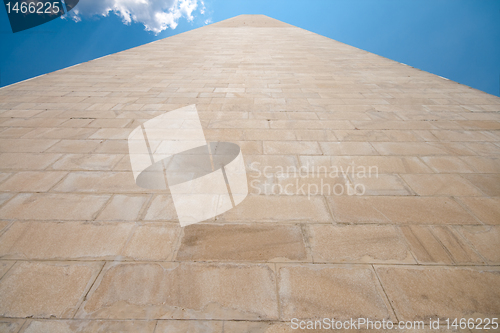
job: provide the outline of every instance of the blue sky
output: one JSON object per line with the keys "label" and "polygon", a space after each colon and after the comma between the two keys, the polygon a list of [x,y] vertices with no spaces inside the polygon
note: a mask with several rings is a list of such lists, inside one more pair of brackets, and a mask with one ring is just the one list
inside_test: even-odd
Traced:
{"label": "blue sky", "polygon": [[[286,0],[203,0],[149,0],[156,4],[147,8],[131,5],[135,1],[111,0],[81,0],[67,19],[59,18],[34,28],[13,34],[8,21],[5,7],[0,8],[0,86],[6,85],[160,39],[202,26],[208,21],[216,22],[241,14],[264,14],[277,19],[374,53],[450,79],[500,97],[500,0]],[[150,13],[160,13],[160,19],[152,20]],[[114,3],[116,11],[107,11]]]}

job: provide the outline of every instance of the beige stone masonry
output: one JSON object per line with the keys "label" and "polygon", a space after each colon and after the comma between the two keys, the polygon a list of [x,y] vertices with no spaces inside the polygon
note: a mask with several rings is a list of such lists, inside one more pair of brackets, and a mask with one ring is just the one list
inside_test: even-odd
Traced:
{"label": "beige stone masonry", "polygon": [[[323,318],[403,321],[454,318],[500,318],[500,98],[262,15],[242,15],[0,89],[0,332],[31,333],[39,332],[252,333],[296,332],[289,323],[293,317],[308,320]],[[250,194],[241,204],[223,214],[181,229],[170,190],[150,190],[135,185],[126,139],[133,130],[150,119],[192,104],[196,105],[207,142],[229,141],[241,146]],[[337,189],[337,193],[306,192],[324,185]],[[428,326],[420,332],[473,332],[469,330],[432,330]],[[272,192],[280,187],[293,192]],[[292,173],[302,168],[306,174]],[[347,193],[346,186],[356,187]],[[395,329],[389,332],[411,332]]]}

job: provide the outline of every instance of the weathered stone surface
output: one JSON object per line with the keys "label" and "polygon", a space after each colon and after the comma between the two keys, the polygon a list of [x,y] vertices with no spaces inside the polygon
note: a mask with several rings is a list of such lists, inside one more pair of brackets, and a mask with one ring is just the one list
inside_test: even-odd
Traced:
{"label": "weathered stone surface", "polygon": [[343,155],[349,156],[358,155],[363,156],[374,155],[378,155],[378,154],[371,144],[367,142],[320,142],[320,146],[325,155],[331,155],[336,156]]}
{"label": "weathered stone surface", "polygon": [[200,224],[189,226],[183,229],[183,235],[180,248],[175,260],[214,261],[303,261],[308,259],[300,225],[261,225],[249,224],[227,225],[210,225]]}
{"label": "weathered stone surface", "polygon": [[446,173],[444,174],[453,173],[458,173],[462,174],[469,173],[474,173],[475,171],[473,168],[458,157],[454,156],[430,156],[426,157],[422,157],[422,159],[434,172],[439,173]]}
{"label": "weathered stone surface", "polygon": [[462,227],[458,227],[458,229],[463,236],[468,240],[477,251],[483,257],[491,264],[498,265],[500,262],[500,226],[464,226]]}
{"label": "weathered stone surface", "polygon": [[0,185],[0,191],[13,192],[45,192],[52,188],[56,184],[68,173],[64,172],[55,172],[33,171],[28,171],[24,172],[20,172],[15,174],[6,181]]}
{"label": "weathered stone surface", "polygon": [[164,195],[160,194],[153,197],[152,201],[143,219],[146,221],[178,221],[177,214],[173,202],[171,195]]}
{"label": "weathered stone surface", "polygon": [[47,152],[60,153],[78,153],[83,154],[92,152],[99,148],[101,144],[99,140],[61,140],[47,150]]}
{"label": "weathered stone surface", "polygon": [[0,332],[7,333],[18,333],[23,324],[25,320],[24,319],[20,320],[13,319],[1,318],[0,321]]}
{"label": "weathered stone surface", "polygon": [[222,321],[216,321],[212,320],[208,321],[196,320],[160,320],[157,325],[155,329],[155,333],[181,333],[185,332],[200,333],[222,333],[225,331],[234,332],[222,327],[225,326]]}
{"label": "weathered stone surface", "polygon": [[353,169],[355,173],[361,170],[368,172],[372,171],[372,175],[381,174],[388,174],[397,173],[401,174],[412,173],[434,173],[434,171],[430,168],[417,157],[407,156],[402,157],[392,156],[301,156],[300,159],[301,166],[325,166],[331,168],[335,168],[351,174]]}
{"label": "weathered stone surface", "polygon": [[352,183],[353,193],[370,196],[378,195],[383,196],[393,195],[394,196],[399,196],[412,195],[413,193],[409,186],[397,175],[382,174],[378,175],[378,174],[370,177],[362,178],[350,177],[353,178]]}
{"label": "weathered stone surface", "polygon": [[444,197],[440,198],[436,197],[399,197],[377,196],[371,197],[355,196],[345,197],[338,196],[327,198],[336,222],[344,222],[385,223],[397,224],[402,223],[425,224],[476,224],[477,220],[451,198]]}
{"label": "weathered stone surface", "polygon": [[500,273],[494,269],[453,268],[437,267],[394,267],[385,266],[376,268],[377,273],[396,313],[400,320],[427,320],[431,318],[459,318],[496,317],[500,312]]}
{"label": "weathered stone surface", "polygon": [[15,261],[0,261],[0,279],[5,275],[10,268],[14,265]]}
{"label": "weathered stone surface", "polygon": [[63,259],[113,259],[119,256],[122,249],[125,245],[134,226],[134,223],[106,223],[58,222],[15,222],[0,238],[0,257],[4,258],[25,259],[41,259],[46,260]]}
{"label": "weathered stone surface", "polygon": [[136,221],[145,204],[151,197],[147,195],[115,195],[102,211],[97,218],[97,220],[114,221]]}
{"label": "weathered stone surface", "polygon": [[370,263],[376,263],[380,262],[391,263],[415,263],[415,262],[405,243],[401,233],[394,226],[348,225],[350,226],[315,225],[311,225],[307,227],[310,244],[314,262],[349,263],[361,262]]}
{"label": "weathered stone surface", "polygon": [[136,333],[138,332],[151,333],[155,332],[156,321],[106,321],[70,320],[31,320],[22,333],[57,333],[61,332],[76,333],[90,333],[113,332],[125,332]]}
{"label": "weathered stone surface", "polygon": [[290,142],[288,141],[264,141],[264,154],[289,154],[312,155],[321,155],[322,153],[320,147],[317,142],[297,141]]}
{"label": "weathered stone surface", "polygon": [[[417,156],[422,155],[426,156],[431,155],[441,155],[445,152],[443,150],[431,145],[427,143],[417,142],[377,142],[372,144],[378,152],[382,155],[394,155],[398,156],[405,155]],[[370,124],[374,124],[371,121]]]}
{"label": "weathered stone surface", "polygon": [[48,318],[52,316],[59,318],[72,318],[86,292],[91,286],[102,266],[100,263],[48,262],[18,262],[0,281],[0,315],[7,317],[25,317]]}
{"label": "weathered stone surface", "polygon": [[165,261],[172,260],[173,255],[176,248],[177,242],[181,228],[176,224],[147,223],[139,225],[133,232],[133,234],[123,251],[123,256],[134,260],[157,261]]}
{"label": "weathered stone surface", "polygon": [[0,173],[0,183],[1,183],[7,179],[12,175],[11,173],[1,172]]}
{"label": "weathered stone surface", "polygon": [[9,226],[11,222],[9,221],[0,221],[0,234],[5,231],[4,229]]}
{"label": "weathered stone surface", "polygon": [[293,265],[280,267],[278,280],[281,309],[281,320],[289,320],[296,318],[310,319],[315,318],[328,318],[345,319],[362,317],[373,319],[395,319],[386,300],[373,269],[369,266]]}
{"label": "weathered stone surface", "polygon": [[446,249],[453,260],[454,263],[463,265],[464,264],[484,264],[485,262],[471,246],[461,237],[459,233],[456,232],[454,228],[446,226],[432,226],[432,232],[441,243]]}
{"label": "weathered stone surface", "polygon": [[0,206],[2,205],[9,200],[14,196],[14,194],[4,193],[0,193]]}
{"label": "weathered stone surface", "polygon": [[403,178],[418,195],[425,196],[437,196],[441,195],[446,196],[483,196],[482,192],[465,179],[459,175],[441,174],[411,174],[409,175],[402,175]]}
{"label": "weathered stone surface", "polygon": [[174,263],[145,263],[143,264],[108,264],[99,278],[76,317],[122,319],[130,318],[143,319],[252,319],[277,319],[278,311],[274,271],[267,265],[206,264]]}
{"label": "weathered stone surface", "polygon": [[497,172],[497,174],[475,174],[465,175],[464,177],[470,181],[474,185],[477,187],[484,193],[488,196],[500,196],[500,176]]}
{"label": "weathered stone surface", "polygon": [[328,211],[325,203],[321,197],[311,197],[309,200],[307,196],[276,196],[254,195],[249,195],[243,202],[233,209],[217,217],[217,221],[231,222],[236,221],[268,222],[289,221],[330,222],[331,218]]}
{"label": "weathered stone surface", "polygon": [[135,184],[134,179],[130,172],[111,172],[107,171],[97,172],[84,171],[80,172],[72,172],[60,183],[52,190],[55,192],[74,192],[78,193],[82,192],[93,193],[151,193],[150,189],[147,191]]}
{"label": "weathered stone surface", "polygon": [[92,220],[99,211],[109,199],[110,195],[90,195],[68,194],[37,194],[24,193],[19,194],[0,209],[0,217],[9,219],[32,220]]}
{"label": "weathered stone surface", "polygon": [[500,198],[494,197],[490,198],[484,197],[472,198],[474,197],[463,197],[458,200],[463,203],[479,220],[485,224],[491,225],[495,225],[500,224]]}
{"label": "weathered stone surface", "polygon": [[485,262],[471,246],[455,231],[453,227],[443,226],[402,226],[401,229],[417,261],[422,264],[484,264]]}
{"label": "weathered stone surface", "polygon": [[2,153],[0,156],[0,169],[5,170],[42,170],[49,166],[57,160],[63,155],[60,154],[38,153]]}
{"label": "weathered stone surface", "polygon": [[51,166],[51,169],[58,170],[78,171],[83,170],[111,170],[119,162],[123,155],[101,154],[66,154],[59,160]]}
{"label": "weathered stone surface", "polygon": [[429,263],[440,264],[452,264],[452,260],[446,249],[438,239],[432,232],[430,227],[426,226],[402,226],[401,229],[408,243],[410,248],[414,254],[417,261],[420,263],[431,264]]}

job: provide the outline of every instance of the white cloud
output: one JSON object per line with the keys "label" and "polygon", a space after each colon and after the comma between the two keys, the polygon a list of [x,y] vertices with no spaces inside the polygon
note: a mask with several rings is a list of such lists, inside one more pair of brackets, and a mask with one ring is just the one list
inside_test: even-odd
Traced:
{"label": "white cloud", "polygon": [[200,0],[201,5],[200,12],[203,16],[204,15],[206,10],[205,4],[203,0]]}
{"label": "white cloud", "polygon": [[[124,24],[130,24],[134,22],[142,23],[147,31],[151,31],[157,34],[168,28],[176,29],[178,21],[181,17],[185,17],[189,21],[193,21],[193,13],[198,6],[198,0],[84,0],[79,2],[77,6],[70,13],[73,20],[80,21],[82,17],[101,16],[107,16],[111,13],[120,16]],[[201,1],[202,6],[201,10],[203,15],[205,8],[203,1]]]}

